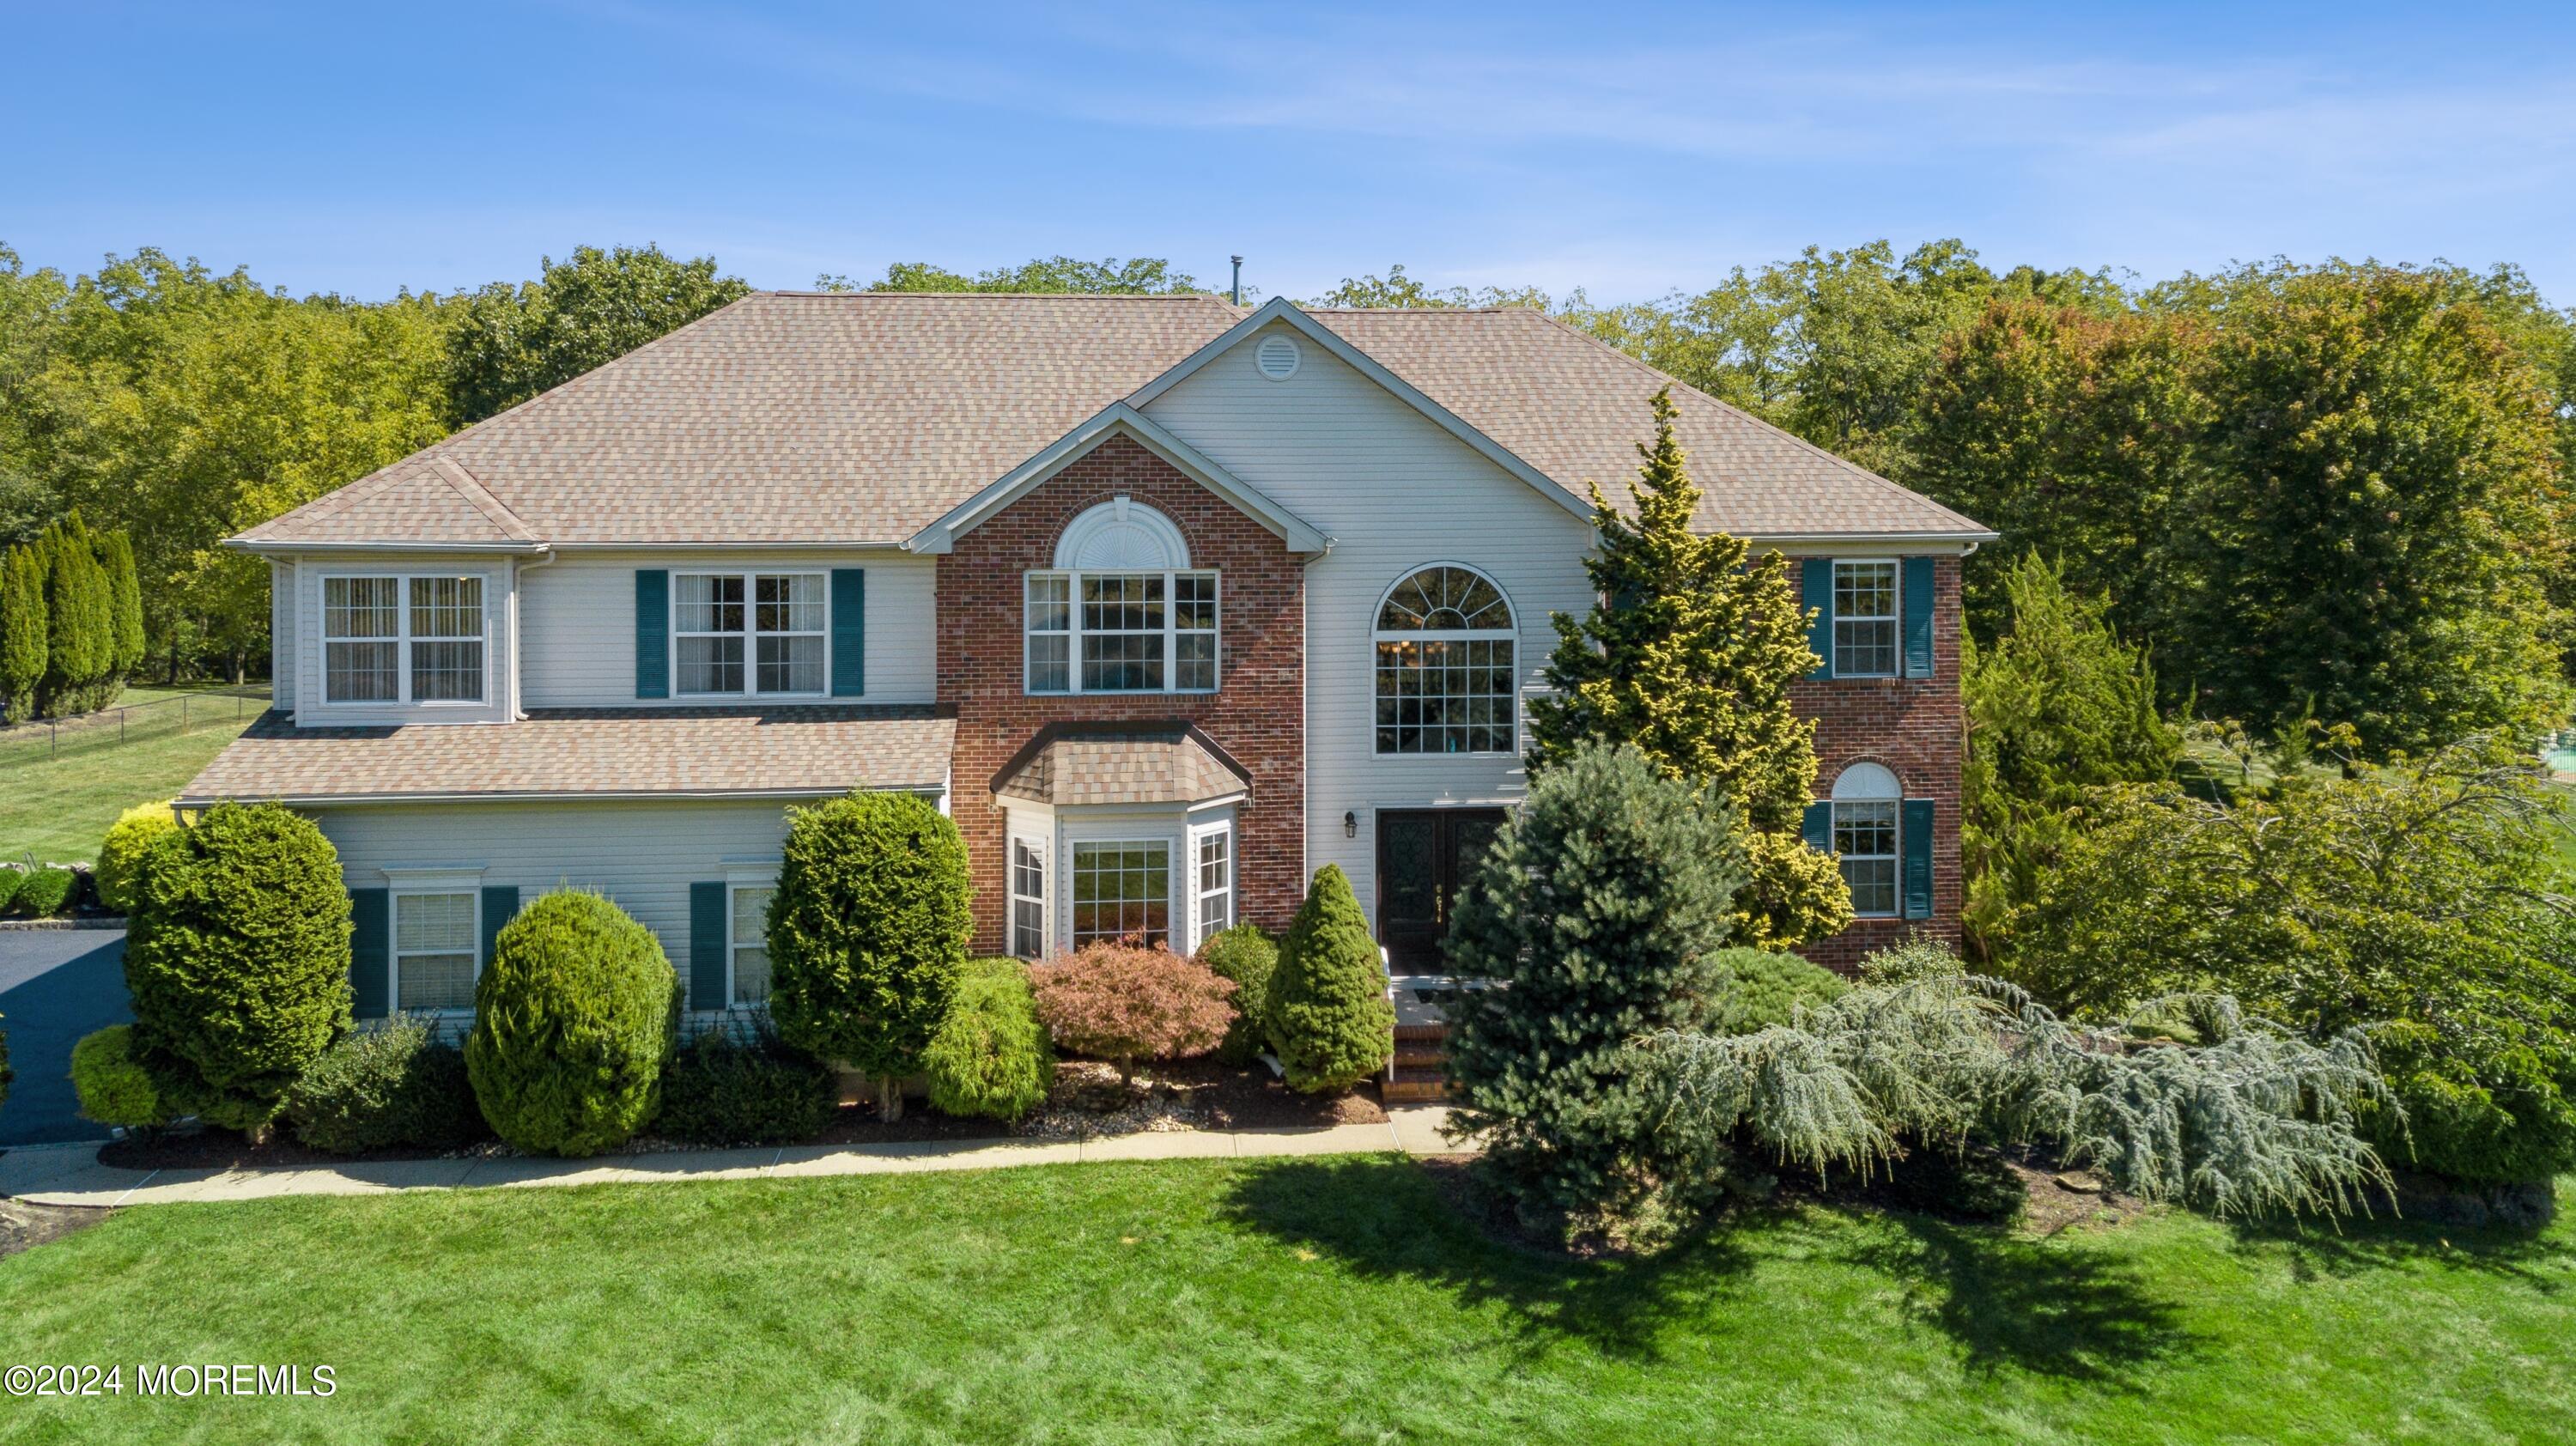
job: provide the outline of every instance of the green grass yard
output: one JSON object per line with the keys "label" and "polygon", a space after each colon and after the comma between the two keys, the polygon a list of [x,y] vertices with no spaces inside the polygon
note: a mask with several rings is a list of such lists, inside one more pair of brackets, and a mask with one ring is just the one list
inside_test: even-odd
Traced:
{"label": "green grass yard", "polygon": [[0,736],[0,774],[9,785],[0,791],[0,858],[14,860],[31,853],[41,861],[60,862],[93,859],[105,830],[124,809],[138,803],[171,796],[219,753],[258,713],[233,722],[229,699],[214,704],[216,721],[180,733],[175,713],[130,725],[129,741],[117,744],[105,730],[64,737],[58,753],[50,751],[42,729],[22,729]]}
{"label": "green grass yard", "polygon": [[1463,1226],[1416,1165],[1385,1157],[1050,1167],[990,1172],[307,1199],[130,1209],[83,1233],[0,1262],[8,1361],[133,1362],[331,1364],[339,1386],[330,1399],[0,1400],[10,1441],[437,1441],[1842,1442],[2501,1443],[2576,1440],[2576,1227],[2520,1240],[2366,1222],[2335,1231],[2243,1231],[2179,1213],[2046,1241],[1910,1217],[1814,1210],[1765,1214],[1659,1262],[1570,1263],[1497,1246]]}

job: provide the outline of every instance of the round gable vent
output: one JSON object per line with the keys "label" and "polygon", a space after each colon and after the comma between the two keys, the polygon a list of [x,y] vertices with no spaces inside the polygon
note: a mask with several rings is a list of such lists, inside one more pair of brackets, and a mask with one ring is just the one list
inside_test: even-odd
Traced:
{"label": "round gable vent", "polygon": [[1255,356],[1257,368],[1263,376],[1274,381],[1285,381],[1298,370],[1302,355],[1300,348],[1295,340],[1284,335],[1272,335],[1262,339],[1257,346]]}

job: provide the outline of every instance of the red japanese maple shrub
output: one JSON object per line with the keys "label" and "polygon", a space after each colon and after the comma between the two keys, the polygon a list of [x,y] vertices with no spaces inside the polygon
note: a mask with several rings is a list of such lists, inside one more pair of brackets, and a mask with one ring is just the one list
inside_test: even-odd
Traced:
{"label": "red japanese maple shrub", "polygon": [[1123,1082],[1131,1082],[1136,1061],[1177,1059],[1211,1051],[1223,1038],[1236,1013],[1229,1001],[1238,985],[1192,959],[1174,954],[1161,944],[1145,947],[1131,940],[1095,942],[1071,956],[1029,970],[1039,1015],[1060,1049],[1114,1062]]}

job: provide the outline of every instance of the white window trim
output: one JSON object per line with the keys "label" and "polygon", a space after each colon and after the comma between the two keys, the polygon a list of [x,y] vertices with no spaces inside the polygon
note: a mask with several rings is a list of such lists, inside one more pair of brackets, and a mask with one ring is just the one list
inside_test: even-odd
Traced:
{"label": "white window trim", "polygon": [[[1239,846],[1232,819],[1191,827],[1187,832],[1188,884],[1190,953],[1195,953],[1215,933],[1232,926],[1236,918],[1239,871]],[[1201,850],[1205,841],[1221,837],[1225,842],[1225,882],[1219,889],[1204,889],[1201,884]],[[1223,919],[1214,932],[1206,929],[1201,917],[1204,900],[1220,895],[1225,899]]]}
{"label": "white window trim", "polygon": [[[400,971],[404,951],[401,946],[398,901],[402,896],[465,894],[471,903],[472,978],[477,986],[486,963],[483,953],[485,935],[481,889],[484,872],[480,867],[440,866],[385,866],[381,870],[388,879],[386,926],[387,1016],[407,1013],[432,1018],[470,1018],[474,1012],[471,1006],[429,1010],[404,1010],[400,1003]],[[413,953],[446,952],[417,950]]]}
{"label": "white window trim", "polygon": [[[693,568],[671,570],[666,625],[670,695],[674,701],[744,698],[777,699],[827,699],[830,695],[831,598],[829,570],[798,568]],[[743,631],[689,631],[686,637],[741,637],[743,641],[743,688],[738,691],[689,691],[682,689],[679,650],[681,641],[679,580],[684,577],[733,577],[743,581]],[[816,579],[822,596],[823,627],[815,631],[763,631],[757,627],[757,580],[762,577],[796,577]],[[814,690],[764,691],[758,687],[758,640],[763,637],[816,637],[822,640],[822,687]]]}
{"label": "white window trim", "polygon": [[[1834,678],[1871,679],[1902,677],[1904,644],[1903,634],[1904,584],[1902,559],[1878,556],[1874,557],[1836,557],[1829,560],[1832,574],[1830,585],[1836,602],[1829,644],[1837,655],[1832,661],[1832,673]],[[1890,594],[1893,613],[1845,616],[1839,609],[1839,576],[1841,568],[1848,565],[1877,565],[1889,567],[1894,571]],[[1885,671],[1848,671],[1842,666],[1840,640],[1842,623],[1847,622],[1888,622],[1892,641],[1891,666]]]}
{"label": "white window trim", "polygon": [[1904,829],[1903,786],[1901,778],[1883,764],[1864,760],[1846,765],[1837,775],[1828,800],[1828,844],[1839,842],[1839,809],[1852,805],[1889,806],[1892,810],[1890,825],[1891,852],[1887,854],[1844,854],[1837,848],[1833,849],[1839,860],[1888,861],[1893,883],[1892,908],[1882,911],[1862,911],[1855,907],[1855,918],[1900,918],[1904,912]]}
{"label": "white window trim", "polygon": [[[1007,836],[1005,865],[1008,912],[1006,919],[1006,951],[1017,957],[1042,961],[1048,957],[1052,920],[1047,898],[1053,879],[1047,843],[1044,837],[1015,833]],[[1037,904],[1038,934],[1034,956],[1019,954],[1018,906],[1025,901]],[[1018,853],[1024,846],[1034,857],[1039,875],[1038,893],[1033,896],[1019,892]]]}
{"label": "white window trim", "polygon": [[[1055,886],[1064,903],[1064,946],[1067,951],[1077,950],[1087,943],[1123,936],[1110,935],[1084,939],[1077,935],[1073,914],[1076,907],[1074,880],[1079,852],[1086,849],[1164,848],[1166,855],[1166,882],[1164,904],[1166,911],[1166,943],[1177,935],[1172,926],[1174,912],[1184,906],[1189,891],[1182,888],[1181,861],[1188,856],[1187,831],[1124,836],[1085,837],[1068,840],[1064,850],[1060,884]],[[1177,937],[1187,937],[1186,932],[1178,932]]]}
{"label": "white window trim", "polygon": [[[1222,575],[1217,569],[1183,567],[1166,569],[1033,569],[1023,574],[1023,696],[1113,696],[1212,695],[1221,690],[1224,673],[1223,621],[1225,608]],[[1164,582],[1162,645],[1164,687],[1157,689],[1086,689],[1083,685],[1083,639],[1089,635],[1082,622],[1082,582],[1085,577],[1133,577],[1161,577]],[[1207,629],[1177,627],[1176,582],[1183,577],[1206,577],[1215,589],[1216,626]],[[1061,631],[1032,629],[1030,622],[1029,582],[1039,577],[1062,578],[1066,583],[1067,628]],[[1178,687],[1177,637],[1184,634],[1209,634],[1213,644],[1212,683],[1203,689]],[[1059,690],[1034,688],[1030,641],[1039,636],[1064,636],[1067,641],[1067,688]],[[1102,631],[1101,636],[1136,636],[1127,630]]]}
{"label": "white window trim", "polygon": [[[1371,631],[1365,671],[1370,683],[1366,693],[1372,757],[1384,759],[1458,760],[1520,757],[1526,708],[1518,622],[1523,613],[1502,584],[1489,571],[1463,562],[1435,559],[1406,567],[1380,592],[1370,611]],[[1378,645],[1385,641],[1510,641],[1514,646],[1511,668],[1512,729],[1509,746],[1501,750],[1474,750],[1457,753],[1382,751],[1377,748],[1375,715],[1377,702]],[[1452,568],[1473,574],[1492,586],[1511,616],[1513,627],[1506,629],[1435,630],[1390,630],[1376,627],[1394,590],[1419,573],[1435,568]]]}
{"label": "white window trim", "polygon": [[725,1009],[755,1013],[767,1009],[766,1002],[744,1003],[737,1000],[736,960],[743,943],[734,932],[737,916],[736,895],[744,889],[776,889],[776,872],[775,868],[753,869],[727,868],[725,882],[726,890]]}
{"label": "white window trim", "polygon": [[[481,572],[428,572],[360,569],[320,573],[316,586],[317,690],[322,708],[356,710],[395,708],[480,710],[491,706],[493,645],[490,614],[492,579]],[[410,589],[414,579],[452,580],[470,579],[479,586],[477,616],[480,627],[474,637],[432,637],[419,640],[427,642],[477,642],[481,645],[480,696],[472,699],[413,700],[412,693],[412,627]],[[391,638],[357,638],[331,635],[328,590],[332,580],[389,579],[397,581],[397,633]],[[396,643],[397,692],[394,699],[338,699],[331,696],[329,647],[334,643]]]}

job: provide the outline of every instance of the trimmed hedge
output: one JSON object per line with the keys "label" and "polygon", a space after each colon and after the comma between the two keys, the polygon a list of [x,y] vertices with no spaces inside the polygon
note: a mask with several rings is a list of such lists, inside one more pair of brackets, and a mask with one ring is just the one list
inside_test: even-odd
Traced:
{"label": "trimmed hedge", "polygon": [[27,876],[28,871],[0,864],[0,913],[6,913],[13,907],[16,896]]}
{"label": "trimmed hedge", "polygon": [[411,1016],[395,1016],[380,1028],[356,1032],[327,1051],[288,1092],[283,1111],[301,1142],[318,1150],[348,1154],[397,1147],[453,1149],[481,1140],[489,1133],[477,1106],[460,1049],[441,1040],[432,1025]]}
{"label": "trimmed hedge", "polygon": [[1044,1101],[1052,1081],[1054,1060],[1025,967],[1017,959],[991,958],[972,960],[961,973],[946,1014],[923,1055],[933,1107],[951,1115],[1017,1120]]}
{"label": "trimmed hedge", "polygon": [[1238,988],[1233,1000],[1238,1015],[1213,1055],[1218,1062],[1239,1068],[1254,1063],[1267,1045],[1262,1023],[1267,1012],[1269,991],[1278,960],[1278,943],[1257,925],[1245,921],[1209,937],[1200,947],[1199,960],[1221,977],[1234,981]]}
{"label": "trimmed hedge", "polygon": [[1319,869],[1278,951],[1277,970],[1270,979],[1264,1027],[1292,1089],[1312,1093],[1345,1089],[1380,1072],[1391,1058],[1394,1018],[1384,963],[1346,876],[1335,864]]}
{"label": "trimmed hedge", "polygon": [[713,1145],[763,1145],[793,1143],[811,1138],[831,1122],[838,1103],[835,1081],[828,1067],[786,1046],[769,1028],[755,1028],[748,1042],[723,1029],[710,1029],[674,1057],[663,1078],[660,1111],[654,1122],[655,1132],[673,1139]]}
{"label": "trimmed hedge", "polygon": [[1848,992],[1849,984],[1832,972],[1792,954],[1748,948],[1729,948],[1715,952],[1711,961],[1724,970],[1727,977],[1708,1028],[1712,1034],[1754,1034],[1767,1027],[1790,1025],[1798,1006],[1818,1007]]}
{"label": "trimmed hedge", "polygon": [[140,872],[123,967],[136,1022],[135,1051],[175,1114],[193,1114],[218,1125],[257,1132],[277,1116],[287,1089],[350,1027],[350,904],[335,849],[312,822],[281,806],[224,803],[204,811],[192,826],[165,834],[150,847]]}
{"label": "trimmed hedge", "polygon": [[106,832],[99,853],[94,881],[101,905],[113,913],[129,913],[136,903],[132,887],[146,852],[162,837],[180,828],[171,810],[171,800],[139,804],[124,811]]}
{"label": "trimmed hedge", "polygon": [[482,1115],[503,1139],[524,1150],[584,1157],[623,1143],[655,1114],[664,1064],[673,1051],[680,1004],[680,983],[657,937],[602,894],[560,889],[537,898],[501,929],[477,987],[475,1023],[464,1048],[468,1072]]}
{"label": "trimmed hedge", "polygon": [[121,1024],[98,1030],[77,1041],[72,1052],[70,1074],[78,1098],[80,1116],[97,1123],[128,1128],[153,1128],[167,1123],[172,1115],[155,1086],[151,1075],[133,1055],[133,1027]]}
{"label": "trimmed hedge", "polygon": [[77,897],[80,879],[75,870],[47,865],[27,872],[17,886],[12,906],[17,911],[36,918],[50,917],[68,911]]}

